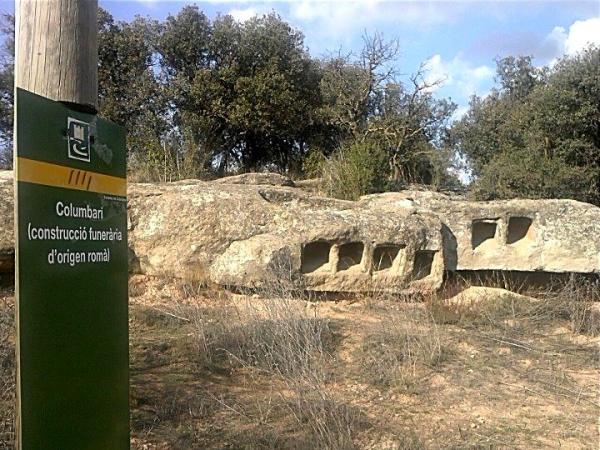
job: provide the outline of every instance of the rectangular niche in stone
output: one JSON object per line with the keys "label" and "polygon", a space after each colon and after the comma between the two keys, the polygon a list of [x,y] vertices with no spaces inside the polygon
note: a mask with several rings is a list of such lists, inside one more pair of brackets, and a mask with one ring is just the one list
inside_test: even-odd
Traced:
{"label": "rectangular niche in stone", "polygon": [[384,270],[392,268],[394,262],[403,246],[392,244],[384,244],[382,245],[377,245],[374,250],[373,255],[373,269],[375,272]]}
{"label": "rectangular niche in stone", "polygon": [[429,250],[418,250],[415,254],[413,266],[413,272],[412,276],[413,280],[417,280],[422,279],[430,275],[432,271],[433,262],[434,258],[436,252]]}
{"label": "rectangular niche in stone", "polygon": [[329,263],[329,256],[332,245],[330,242],[323,241],[309,242],[302,248],[301,259],[301,272],[305,274],[311,273],[327,267]]}
{"label": "rectangular niche in stone", "polygon": [[507,237],[507,244],[514,244],[527,238],[530,234],[532,223],[532,219],[528,217],[510,217],[508,222]]}
{"label": "rectangular niche in stone", "polygon": [[364,244],[361,242],[353,242],[339,245],[338,250],[339,248],[338,258],[337,271],[341,271],[349,269],[352,267],[360,265],[363,256],[364,248]]}
{"label": "rectangular niche in stone", "polygon": [[471,230],[472,230],[471,241],[473,250],[477,248],[486,242],[495,239],[497,231],[498,219],[477,219],[472,221],[472,225]]}

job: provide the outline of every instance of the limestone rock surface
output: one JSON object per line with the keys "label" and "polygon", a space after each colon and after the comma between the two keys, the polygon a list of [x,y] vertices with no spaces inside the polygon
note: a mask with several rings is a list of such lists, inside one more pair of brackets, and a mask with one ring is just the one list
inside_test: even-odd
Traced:
{"label": "limestone rock surface", "polygon": [[[522,200],[475,202],[427,191],[407,191],[366,196],[357,202],[320,197],[289,185],[291,180],[272,174],[246,174],[210,182],[192,180],[155,184],[134,183],[129,186],[129,220],[130,270],[151,275],[167,274],[231,286],[259,287],[269,283],[285,281],[309,290],[341,292],[376,290],[400,292],[436,289],[441,285],[445,271],[514,271],[548,273],[600,273],[600,207],[569,200]],[[14,244],[12,171],[0,172],[0,272],[11,272],[14,267]]]}
{"label": "limestone rock surface", "polygon": [[565,272],[600,273],[600,208],[593,205],[572,200],[531,200],[521,199],[501,201],[475,202],[454,199],[446,195],[434,192],[404,191],[397,193],[389,193],[363,197],[360,202],[369,205],[382,205],[401,208],[413,207],[419,213],[430,212],[439,217],[443,224],[446,269],[452,271],[474,271],[493,270],[561,273]]}
{"label": "limestone rock surface", "polygon": [[461,312],[479,312],[494,306],[500,302],[513,302],[522,303],[534,302],[538,301],[534,298],[516,293],[505,289],[499,288],[480,286],[471,286],[454,296],[444,301],[445,305]]}
{"label": "limestone rock surface", "polygon": [[248,173],[232,176],[225,177],[215,180],[214,183],[221,184],[233,184],[256,185],[286,186],[293,187],[294,183],[291,179],[280,174],[274,173],[256,173]]}
{"label": "limestone rock surface", "polygon": [[141,272],[156,275],[166,273],[182,277],[211,281],[223,285],[257,287],[275,280],[288,280],[308,290],[344,292],[374,289],[394,291],[437,289],[443,280],[443,247],[440,221],[430,213],[417,214],[411,209],[366,206],[353,202],[315,197],[293,188],[266,186],[195,182],[187,184],[167,185],[141,184],[131,185],[129,192],[129,239],[135,262]]}

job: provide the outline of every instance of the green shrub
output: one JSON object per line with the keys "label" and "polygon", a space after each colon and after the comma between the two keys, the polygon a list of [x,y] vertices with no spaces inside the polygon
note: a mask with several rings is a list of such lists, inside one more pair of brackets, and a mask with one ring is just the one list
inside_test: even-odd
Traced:
{"label": "green shrub", "polygon": [[508,199],[520,197],[529,198],[568,198],[590,202],[597,201],[598,194],[594,182],[594,168],[580,167],[569,164],[560,157],[545,157],[530,148],[503,153],[497,156],[485,167],[481,176],[475,183],[473,187],[473,192],[478,200]]}
{"label": "green shrub", "polygon": [[302,171],[305,176],[309,178],[316,178],[321,177],[324,166],[328,160],[322,151],[318,150],[310,151],[303,161],[302,166]]}
{"label": "green shrub", "polygon": [[367,142],[353,142],[343,146],[323,164],[322,173],[322,188],[325,194],[336,198],[348,200],[355,200],[363,195],[385,191],[388,183],[389,164],[386,152],[377,145]]}

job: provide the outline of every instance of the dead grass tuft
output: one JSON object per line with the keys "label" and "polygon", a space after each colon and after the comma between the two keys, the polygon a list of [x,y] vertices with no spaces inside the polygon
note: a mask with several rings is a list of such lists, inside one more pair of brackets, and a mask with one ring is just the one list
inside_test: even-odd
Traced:
{"label": "dead grass tuft", "polygon": [[287,404],[295,419],[298,426],[308,428],[313,438],[313,448],[317,448],[337,450],[348,450],[356,448],[355,439],[357,432],[363,425],[364,419],[360,410],[336,399],[323,384],[312,380],[293,380],[288,380],[288,387],[293,393]]}
{"label": "dead grass tuft", "polygon": [[600,303],[600,279],[592,279],[573,275],[563,284],[548,290],[538,295],[542,300],[540,304],[541,309],[552,317],[564,318],[569,320],[572,332],[596,336],[600,334],[600,309],[597,308]]}
{"label": "dead grass tuft", "polygon": [[573,332],[587,334],[594,336],[600,333],[600,310],[595,305],[600,304],[600,281],[582,277],[572,276],[565,281],[552,283],[543,289],[525,291],[522,287],[510,292],[523,292],[522,296],[509,294],[499,295],[495,292],[491,293],[489,298],[477,299],[476,307],[446,303],[441,297],[433,297],[426,303],[437,323],[454,324],[467,328],[484,328],[509,331],[514,334],[524,334],[541,327],[545,327],[558,321],[568,321]]}
{"label": "dead grass tuft", "polygon": [[321,366],[327,355],[327,347],[330,341],[330,333],[328,322],[319,316],[317,310],[293,299],[262,299],[242,297],[232,301],[221,301],[221,306],[215,309],[198,307],[177,307],[173,314],[189,320],[192,325],[194,341],[199,353],[208,365],[220,364],[226,361],[232,367],[250,367],[281,376],[301,375]]}
{"label": "dead grass tuft", "polygon": [[176,288],[181,294],[185,298],[194,298],[200,296],[207,289],[208,285],[205,279],[198,277],[193,278],[183,279],[176,279]]}
{"label": "dead grass tuft", "polygon": [[138,281],[134,282],[130,279],[128,286],[128,294],[130,298],[133,298],[143,296],[146,291],[146,287],[145,283],[141,282]]}
{"label": "dead grass tuft", "polygon": [[447,358],[451,352],[447,339],[442,329],[437,325],[429,311],[417,306],[407,306],[402,313],[391,313],[381,321],[374,331],[366,335],[358,356],[362,363],[362,370],[365,378],[376,385],[384,387],[398,387],[411,393],[418,393],[422,387],[419,381],[426,372],[437,369]]}
{"label": "dead grass tuft", "polygon": [[15,388],[16,372],[14,330],[14,303],[10,300],[5,299],[0,299],[0,449],[5,449],[13,448],[13,444],[15,435]]}
{"label": "dead grass tuft", "polygon": [[[178,320],[189,329],[192,346],[202,369],[214,373],[232,373],[241,371],[252,378],[267,377],[280,387],[277,391],[249,405],[232,404],[225,398],[213,397],[223,408],[259,426],[264,426],[273,410],[283,411],[289,415],[298,433],[306,435],[311,448],[342,449],[354,449],[353,441],[361,425],[359,410],[340,401],[328,391],[327,384],[331,378],[329,371],[334,345],[334,337],[328,321],[320,314],[318,305],[305,300],[301,291],[282,283],[260,290],[270,296],[265,299],[254,291],[253,295],[217,298],[207,303],[177,303],[171,309],[161,311],[168,324]],[[254,442],[260,448],[272,448],[263,440]],[[253,432],[245,431],[244,435],[248,440]]]}
{"label": "dead grass tuft", "polygon": [[131,407],[136,411],[132,418],[132,426],[138,436],[145,438],[152,436],[157,439],[177,436],[177,448],[191,448],[198,440],[193,424],[198,419],[210,420],[217,406],[211,398],[202,392],[194,391],[190,392],[183,382],[158,385],[146,386],[132,390]]}
{"label": "dead grass tuft", "polygon": [[246,312],[248,321],[234,330],[233,334],[239,338],[228,347],[227,352],[233,359],[247,366],[257,367],[268,372],[283,376],[311,376],[324,365],[330,334],[327,321],[318,316],[316,309],[307,308],[290,299],[271,299],[247,305]]}

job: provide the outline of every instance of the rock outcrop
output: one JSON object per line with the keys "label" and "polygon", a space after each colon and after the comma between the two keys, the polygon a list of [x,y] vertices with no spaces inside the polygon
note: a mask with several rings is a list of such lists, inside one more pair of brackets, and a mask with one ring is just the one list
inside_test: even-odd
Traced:
{"label": "rock outcrop", "polygon": [[360,202],[369,205],[384,205],[388,208],[401,208],[412,207],[419,213],[433,213],[444,223],[445,270],[456,271],[482,271],[487,270],[561,273],[565,272],[600,273],[600,207],[572,200],[527,200],[523,199],[502,201],[474,202],[453,199],[443,194],[417,191],[389,193],[364,197]]}
{"label": "rock outcrop", "polygon": [[221,184],[233,184],[256,185],[262,185],[281,186],[294,187],[294,182],[289,178],[276,173],[246,173],[238,175],[221,178],[214,181],[214,183]]}
{"label": "rock outcrop", "polygon": [[496,307],[500,303],[505,302],[506,304],[515,303],[525,303],[538,302],[535,298],[528,296],[519,294],[505,289],[499,288],[479,286],[471,286],[459,293],[455,296],[445,300],[443,304],[452,310],[459,313],[470,312],[481,312]]}
{"label": "rock outcrop", "polygon": [[314,197],[293,188],[194,182],[189,184],[169,185],[137,184],[130,187],[130,245],[140,271],[149,274],[168,274],[211,281],[223,285],[257,287],[276,281],[287,280],[308,290],[348,292],[377,289],[395,292],[410,290],[429,290],[438,288],[443,280],[443,247],[440,221],[430,213],[416,214],[413,209],[369,207],[353,202]]}
{"label": "rock outcrop", "polygon": [[[248,174],[209,182],[191,180],[162,184],[130,184],[129,189],[129,225],[130,267],[131,271],[154,275],[168,274],[184,278],[211,282],[226,286],[255,287],[284,282],[309,290],[341,292],[380,290],[391,292],[436,290],[443,281],[445,271],[512,271],[544,273],[600,273],[600,208],[571,200],[525,200],[470,202],[433,192],[408,191],[367,196],[356,202],[319,197],[290,186],[291,180],[271,174]],[[0,172],[0,272],[10,272],[14,269],[13,204],[12,172]]]}

